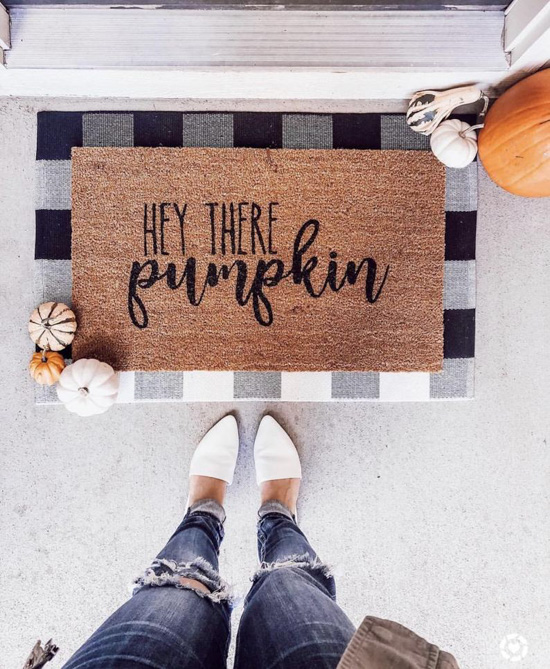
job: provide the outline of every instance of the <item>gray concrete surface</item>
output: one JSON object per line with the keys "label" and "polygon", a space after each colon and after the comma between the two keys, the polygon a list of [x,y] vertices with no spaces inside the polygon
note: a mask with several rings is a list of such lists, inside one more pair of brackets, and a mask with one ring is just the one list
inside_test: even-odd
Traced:
{"label": "gray concrete surface", "polygon": [[[481,172],[479,215],[476,401],[423,404],[239,404],[237,410],[243,441],[237,476],[227,499],[227,534],[221,557],[222,574],[243,592],[256,565],[254,531],[257,496],[250,448],[260,414],[268,408],[284,419],[300,448],[305,474],[301,504],[302,525],[323,559],[336,565],[340,604],[357,624],[366,613],[398,620],[454,653],[463,669],[544,669],[550,658],[549,408],[550,252],[549,201],[517,199],[501,191]],[[13,100],[0,100],[1,222],[0,324],[2,339],[2,380],[0,386],[1,471],[0,668],[19,669],[35,640],[53,637],[62,648],[51,669],[58,667],[114,608],[126,600],[128,582],[151,559],[180,519],[186,494],[186,472],[193,447],[210,425],[233,406],[172,404],[117,406],[98,419],[82,420],[59,407],[35,407],[32,385],[26,370],[31,347],[24,329],[32,307],[33,221],[33,171],[36,111],[43,108],[74,109],[191,108],[183,102]],[[505,634],[523,634],[529,646],[526,658],[513,666],[500,655],[499,644]],[[399,111],[402,103],[385,103],[284,105],[288,109]],[[192,108],[230,109],[213,101]]]}

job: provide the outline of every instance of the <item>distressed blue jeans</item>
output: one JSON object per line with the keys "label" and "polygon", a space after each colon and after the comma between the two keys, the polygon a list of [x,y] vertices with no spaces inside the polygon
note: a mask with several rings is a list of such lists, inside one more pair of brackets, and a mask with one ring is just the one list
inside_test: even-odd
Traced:
{"label": "distressed blue jeans", "polygon": [[[65,669],[225,669],[230,639],[231,596],[228,586],[218,575],[218,554],[223,535],[224,509],[213,500],[200,500],[188,510],[181,524],[152,564],[136,582],[133,596],[102,624],[65,665]],[[334,579],[319,559],[287,508],[275,500],[264,504],[259,511],[258,549],[261,566],[253,578],[238,630],[235,664],[236,669],[326,669],[336,667],[355,630],[353,624],[336,603]],[[189,583],[188,578],[207,586],[201,589]]]}

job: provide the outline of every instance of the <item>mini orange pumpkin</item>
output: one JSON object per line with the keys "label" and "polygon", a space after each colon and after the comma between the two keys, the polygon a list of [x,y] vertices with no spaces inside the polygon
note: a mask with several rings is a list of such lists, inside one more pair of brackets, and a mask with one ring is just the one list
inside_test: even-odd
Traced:
{"label": "mini orange pumpkin", "polygon": [[33,354],[29,367],[30,374],[39,384],[51,386],[57,382],[65,366],[65,362],[63,356],[59,353],[51,351],[41,351]]}
{"label": "mini orange pumpkin", "polygon": [[550,69],[546,69],[524,79],[505,92],[494,104],[487,115],[484,126],[479,135],[479,156],[489,176],[502,188],[514,194],[529,197],[542,197],[550,195]]}

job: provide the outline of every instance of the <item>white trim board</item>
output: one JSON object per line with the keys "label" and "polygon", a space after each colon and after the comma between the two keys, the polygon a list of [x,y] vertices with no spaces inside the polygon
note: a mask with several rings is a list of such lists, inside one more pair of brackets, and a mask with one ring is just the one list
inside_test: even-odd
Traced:
{"label": "white trim board", "polygon": [[0,96],[29,97],[79,97],[84,98],[109,97],[139,99],[252,100],[347,100],[408,99],[416,91],[426,89],[443,89],[478,82],[483,89],[491,93],[491,85],[503,75],[485,71],[443,72],[423,71],[419,72],[371,71],[268,70],[260,69],[239,70],[219,68],[207,70],[196,69],[187,71],[175,70],[35,70],[0,69]]}

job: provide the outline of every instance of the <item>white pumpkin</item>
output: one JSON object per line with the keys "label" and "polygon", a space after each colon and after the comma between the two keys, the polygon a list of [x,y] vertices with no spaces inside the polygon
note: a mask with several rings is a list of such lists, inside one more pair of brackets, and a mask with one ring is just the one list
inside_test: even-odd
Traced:
{"label": "white pumpkin", "polygon": [[477,139],[475,130],[468,124],[457,119],[451,119],[440,124],[433,133],[430,140],[431,148],[435,156],[445,165],[452,168],[464,168],[473,161],[477,153]]}
{"label": "white pumpkin", "polygon": [[74,312],[66,305],[62,303],[52,302],[47,302],[38,306],[33,312],[30,318],[28,326],[29,333],[32,340],[38,347],[44,350],[58,351],[62,350],[72,343],[77,327],[76,318]]}
{"label": "white pumpkin", "polygon": [[106,363],[93,359],[80,359],[65,368],[60,376],[57,387],[57,393],[60,400],[68,410],[82,416],[87,416],[104,413],[116,400],[119,388],[119,375]]}

